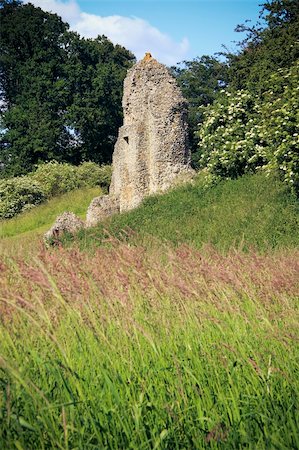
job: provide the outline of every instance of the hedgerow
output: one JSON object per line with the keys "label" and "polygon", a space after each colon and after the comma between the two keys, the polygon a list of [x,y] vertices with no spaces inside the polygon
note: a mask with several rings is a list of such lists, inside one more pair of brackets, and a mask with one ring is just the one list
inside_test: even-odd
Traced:
{"label": "hedgerow", "polygon": [[17,177],[6,180],[0,180],[0,219],[10,218],[41,203],[46,199],[46,195],[40,183],[24,176],[25,177]]}
{"label": "hedgerow", "polygon": [[50,198],[63,193],[70,191],[79,187],[79,184],[77,174],[77,169],[76,167],[66,163],[59,163],[55,161],[51,161],[51,162],[38,165],[36,171],[29,174],[32,180],[38,182],[42,185],[47,197]]}
{"label": "hedgerow", "polygon": [[44,201],[53,197],[70,191],[79,188],[101,186],[102,189],[107,190],[110,183],[111,175],[111,167],[106,165],[100,166],[92,162],[84,162],[79,166],[75,166],[65,163],[59,163],[54,161],[37,165],[36,171],[25,176],[6,179],[0,181],[0,219],[10,218]]}
{"label": "hedgerow", "polygon": [[93,162],[83,162],[80,166],[76,167],[77,173],[77,177],[80,187],[93,187],[98,185],[107,190],[110,184],[112,173],[112,165],[99,165]]}

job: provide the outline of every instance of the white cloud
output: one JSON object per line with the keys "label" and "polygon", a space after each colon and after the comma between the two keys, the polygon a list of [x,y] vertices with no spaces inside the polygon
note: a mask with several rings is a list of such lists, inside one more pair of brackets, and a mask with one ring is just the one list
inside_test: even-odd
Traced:
{"label": "white cloud", "polygon": [[105,35],[115,44],[119,44],[124,46],[135,54],[137,59],[141,59],[147,51],[150,51],[154,57],[165,64],[170,65],[185,59],[189,48],[189,43],[186,37],[179,42],[175,42],[170,36],[162,32],[144,19],[136,17],[129,17],[114,15],[105,17],[83,12],[75,0],[69,0],[65,2],[58,0],[30,0],[30,2],[46,11],[56,13],[61,16],[63,20],[69,23],[72,30],[76,31],[81,35],[88,38],[94,38],[99,35]]}
{"label": "white cloud", "polygon": [[73,22],[78,20],[81,14],[79,5],[76,2],[76,0],[69,0],[65,2],[58,0],[28,0],[23,3],[31,3],[37,7],[39,7],[45,11],[52,12],[57,14],[62,17],[64,21],[68,22],[69,24]]}

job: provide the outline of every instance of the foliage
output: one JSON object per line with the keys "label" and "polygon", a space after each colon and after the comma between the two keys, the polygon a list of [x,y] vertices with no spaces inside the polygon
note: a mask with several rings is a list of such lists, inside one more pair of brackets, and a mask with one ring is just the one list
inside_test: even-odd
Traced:
{"label": "foliage", "polygon": [[[39,8],[35,8],[32,4],[24,5],[20,2],[13,1],[11,2],[3,1],[0,6],[1,30],[0,42],[1,44],[1,71],[0,75],[1,85],[1,98],[5,103],[5,107],[9,108],[18,102],[18,96],[24,93],[25,89],[30,89],[30,84],[29,71],[33,71],[31,75],[31,81],[34,83],[37,77],[47,76],[44,79],[44,89],[50,83],[54,83],[54,87],[62,83],[64,88],[64,80],[60,80],[62,74],[61,69],[61,64],[63,61],[63,51],[62,47],[63,37],[68,28],[56,14],[50,14],[43,11]],[[40,90],[36,93],[38,98],[42,93]],[[47,99],[50,101],[56,99]]]}
{"label": "foliage", "polygon": [[265,152],[265,157],[267,161],[265,168],[268,173],[278,170],[283,180],[290,185],[291,185],[297,194],[299,193],[299,65],[298,63],[287,70],[280,70],[273,74],[269,80],[268,89],[265,93],[261,107],[261,114],[260,133],[264,140]]}
{"label": "foliage", "polygon": [[59,163],[56,161],[51,161],[51,162],[38,165],[36,171],[30,174],[31,178],[41,184],[48,198],[56,196],[62,193],[65,193],[78,188],[100,186],[107,189],[110,184],[112,170],[111,166],[106,165],[102,166],[92,162],[85,162],[78,166],[74,166],[66,163]]}
{"label": "foliage", "polygon": [[224,178],[234,178],[248,171],[258,163],[255,158],[255,136],[250,137],[251,130],[255,127],[258,120],[259,109],[255,103],[255,99],[249,92],[243,91],[239,91],[234,95],[227,91],[223,91],[222,95],[214,104],[209,106],[203,111],[204,117],[203,123],[199,125],[199,133],[198,131],[199,142],[198,163],[201,168],[206,168],[211,174]]}
{"label": "foliage", "polygon": [[131,53],[118,45],[114,46],[106,37],[99,37],[94,40],[81,38],[75,33],[68,31],[69,26],[56,15],[45,12],[31,4],[4,1],[0,9],[1,30],[0,41],[1,54],[0,87],[3,113],[0,161],[1,165],[1,176],[5,177],[27,173],[37,163],[54,159],[58,161],[78,164],[82,161],[91,160],[101,163],[110,162],[117,131],[122,119],[121,102],[123,80],[127,69],[135,58]]}
{"label": "foliage", "polygon": [[219,91],[226,85],[227,79],[227,65],[219,60],[215,57],[205,55],[190,61],[184,61],[175,67],[172,67],[172,73],[176,78],[185,98],[188,100],[189,106],[188,123],[189,121],[189,141],[192,153],[196,151],[197,147],[197,141],[195,135],[198,123],[202,120],[202,115],[199,106],[206,106],[214,101]]}
{"label": "foliage", "polygon": [[89,162],[82,163],[80,166],[75,166],[65,163],[58,163],[56,160],[38,165],[35,172],[30,173],[26,176],[10,178],[0,181],[1,185],[2,194],[0,194],[2,198],[1,209],[3,211],[0,218],[9,218],[32,207],[32,205],[41,203],[42,201],[79,188],[93,187],[98,186],[107,191],[110,183],[111,175],[111,166],[106,165],[100,166],[95,163]]}
{"label": "foliage", "polygon": [[299,147],[298,80],[298,65],[294,65],[289,69],[283,69],[272,75],[265,85],[268,89],[262,97],[255,96],[248,91],[239,91],[233,94],[227,91],[212,105],[206,108],[204,112],[205,121],[200,125],[198,134],[199,140],[199,165],[207,170],[208,174],[221,178],[234,178],[247,172],[263,169],[270,173],[278,171],[282,177],[295,191],[299,193]]}
{"label": "foliage", "polygon": [[234,54],[230,52],[224,52],[229,69],[228,74],[229,84],[230,88],[236,90],[247,89],[254,94],[262,94],[265,89],[265,82],[278,68],[288,68],[298,61],[299,55],[298,34],[299,36],[299,5],[297,0],[270,0],[263,3],[263,7],[260,16],[263,22],[252,26],[245,24],[237,26],[236,32],[244,32],[247,34],[245,39],[239,43],[240,51]]}
{"label": "foliage", "polygon": [[37,259],[1,261],[0,382],[0,447],[8,450],[16,448],[91,449],[185,449],[298,448],[298,347],[296,339],[298,316],[297,306],[299,257],[298,250],[284,251],[261,255],[253,251],[246,253],[233,249],[225,256],[211,248],[196,251],[185,244],[176,248],[160,243],[148,251],[142,246],[134,247],[115,242],[112,247],[98,249],[93,256],[76,250],[40,251]]}
{"label": "foliage", "polygon": [[66,163],[59,163],[55,161],[38,165],[36,171],[29,175],[33,180],[38,182],[42,185],[45,192],[48,198],[50,198],[66,192],[70,191],[79,187],[78,183],[77,172],[76,167]]}
{"label": "foliage", "polygon": [[3,116],[3,126],[6,131],[2,137],[0,158],[2,165],[1,175],[11,176],[28,172],[37,161],[45,159],[59,158],[69,138],[63,123],[63,118],[68,100],[67,82],[65,76],[64,61],[65,57],[63,47],[68,26],[56,15],[47,13],[31,4],[24,5],[13,2],[4,5],[0,10],[1,30],[0,40],[1,56],[0,62],[1,66],[0,79]]}
{"label": "foliage", "polygon": [[[222,88],[229,87],[230,92],[241,91],[249,91],[249,95],[262,96],[269,88],[267,81],[278,69],[291,67],[299,58],[298,36],[299,32],[299,9],[297,0],[271,0],[263,4],[261,14],[262,22],[252,26],[247,23],[236,27],[236,31],[246,33],[245,39],[238,43],[239,49],[235,54],[228,51],[220,52],[217,57],[203,56],[192,61],[185,61],[172,69],[185,96],[188,100],[190,105],[189,112],[189,120],[190,142],[193,164],[198,168],[198,159],[196,131],[199,125],[204,119],[204,111],[202,107],[211,104],[221,95]],[[219,59],[220,55],[225,57],[224,62]]]}
{"label": "foliage", "polygon": [[[236,53],[225,51],[217,54],[217,57],[203,56],[192,61],[185,61],[171,69],[189,103],[189,120],[190,142],[193,166],[197,168],[209,165],[208,179],[211,184],[219,177],[233,177],[266,164],[273,170],[276,165],[285,172],[284,179],[292,184],[298,190],[296,178],[298,170],[296,143],[296,124],[295,111],[298,94],[293,83],[292,89],[293,100],[285,91],[280,100],[270,99],[269,92],[281,90],[281,77],[273,75],[281,69],[290,69],[290,76],[296,82],[296,63],[299,57],[298,37],[299,33],[299,3],[295,0],[269,0],[262,5],[260,17],[263,21],[251,26],[247,23],[236,27],[236,31],[246,33],[245,39],[238,43],[239,49]],[[269,127],[267,121],[275,110],[274,100],[279,108],[283,127],[279,128],[277,110]],[[289,142],[291,146],[286,161],[282,160]],[[291,118],[285,127],[283,115]],[[280,137],[283,144],[279,143],[279,151],[275,148],[278,144]],[[270,156],[276,151],[276,159]],[[224,61],[219,60],[219,56],[225,57]],[[229,90],[224,95],[224,88]],[[287,127],[290,131],[287,138]],[[199,137],[197,131],[200,125]],[[200,140],[198,151],[198,136]],[[289,112],[283,113],[284,108]],[[258,119],[260,113],[262,118]]]}
{"label": "foliage", "polygon": [[14,177],[16,178],[5,180],[0,180],[0,219],[10,218],[21,212],[25,211],[42,202],[47,198],[41,184],[26,177]]}
{"label": "foliage", "polygon": [[72,95],[72,101],[67,109],[66,118],[66,123],[73,131],[76,147],[73,162],[77,163],[83,160],[91,160],[97,163],[110,163],[118,130],[122,123],[122,108],[121,103],[123,88],[123,81],[127,70],[135,59],[131,53],[119,45],[113,45],[106,37],[102,36],[92,40],[76,39],[68,50],[69,54],[67,75]]}
{"label": "foliage", "polygon": [[100,185],[103,189],[107,190],[109,186],[111,181],[112,171],[112,165],[104,165],[100,166],[93,162],[85,162],[76,167],[77,173],[78,183],[80,187],[88,186],[88,187]]}

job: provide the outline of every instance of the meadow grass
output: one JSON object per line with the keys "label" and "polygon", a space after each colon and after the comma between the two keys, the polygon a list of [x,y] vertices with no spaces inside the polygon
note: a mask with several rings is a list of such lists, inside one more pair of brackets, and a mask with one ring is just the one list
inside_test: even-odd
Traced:
{"label": "meadow grass", "polygon": [[[213,187],[206,189],[200,176],[191,184],[171,190],[163,195],[157,195],[146,199],[140,207],[129,212],[114,216],[93,229],[81,232],[75,239],[76,245],[80,240],[82,248],[93,248],[97,245],[102,245],[102,240],[110,235],[127,239],[124,230],[133,230],[137,235],[138,241],[146,245],[152,238],[169,241],[175,244],[188,243],[199,248],[204,244],[210,243],[220,249],[225,251],[231,247],[246,248],[253,246],[261,251],[270,248],[295,247],[299,245],[299,203],[297,198],[290,193],[288,188],[284,184],[274,177],[268,178],[263,175],[248,175],[235,180],[226,180]],[[128,237],[132,242],[132,232]]]}
{"label": "meadow grass", "polygon": [[48,252],[42,251],[34,261],[5,259],[1,266],[0,387],[0,448],[7,449],[205,449],[287,449],[299,447],[298,382],[299,357],[298,336],[299,250],[279,251],[263,254],[230,250],[225,256],[208,245],[199,251],[185,245],[176,247],[158,244],[150,249],[110,241],[110,248],[98,248],[92,256],[77,249],[60,249]]}
{"label": "meadow grass", "polygon": [[[277,179],[254,176],[225,182],[209,189],[204,188],[200,177],[194,183],[148,199],[138,209],[112,218],[95,228],[63,241],[64,246],[47,249],[38,244],[43,227],[47,228],[62,209],[61,199],[56,199],[60,207],[51,212],[43,224],[39,223],[40,208],[5,223],[7,236],[1,241],[0,279],[0,448],[5,450],[82,449],[282,449],[299,448],[298,379],[299,360],[298,305],[299,291],[298,202]],[[74,194],[74,212],[83,216],[90,200],[86,194],[78,192]],[[68,199],[63,209],[71,210]],[[90,197],[98,194],[88,190]]]}

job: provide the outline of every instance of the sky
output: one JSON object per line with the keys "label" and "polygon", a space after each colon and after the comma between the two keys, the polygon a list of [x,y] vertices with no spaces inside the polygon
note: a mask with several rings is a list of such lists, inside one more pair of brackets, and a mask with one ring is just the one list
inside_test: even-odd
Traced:
{"label": "sky", "polygon": [[46,11],[57,13],[65,21],[69,23],[71,29],[88,38],[94,38],[99,35],[106,35],[113,43],[122,45],[133,52],[138,59],[142,58],[147,51],[151,52],[154,57],[164,64],[173,65],[184,60],[190,60],[203,55],[212,55],[223,50],[223,44],[232,52],[236,47],[234,41],[241,41],[242,35],[233,31],[236,26],[250,20],[252,25],[258,21],[259,14],[263,0],[30,0],[30,2]]}

